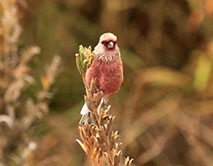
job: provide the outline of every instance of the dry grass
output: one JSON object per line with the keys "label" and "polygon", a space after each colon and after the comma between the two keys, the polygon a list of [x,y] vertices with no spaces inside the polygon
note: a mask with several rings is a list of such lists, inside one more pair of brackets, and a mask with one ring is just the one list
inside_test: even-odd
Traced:
{"label": "dry grass", "polygon": [[36,46],[30,47],[24,50],[20,50],[17,46],[21,32],[21,28],[19,22],[17,4],[17,0],[1,0],[0,3],[0,166],[21,165],[31,165],[30,160],[32,154],[31,152],[37,147],[36,142],[34,142],[32,134],[29,132],[35,124],[35,122],[45,117],[45,116],[48,111],[48,99],[52,96],[49,92],[50,88],[54,81],[58,66],[60,62],[60,58],[57,55],[46,70],[45,74],[41,78],[42,88],[34,93],[33,95],[28,95],[27,90],[35,82],[34,78],[30,74],[30,68],[27,63],[32,59],[33,56],[40,53],[40,49]]}

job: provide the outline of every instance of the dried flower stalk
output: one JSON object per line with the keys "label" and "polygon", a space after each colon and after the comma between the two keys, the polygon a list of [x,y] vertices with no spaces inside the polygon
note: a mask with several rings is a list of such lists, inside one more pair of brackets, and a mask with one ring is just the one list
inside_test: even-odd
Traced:
{"label": "dried flower stalk", "polygon": [[30,158],[32,152],[37,146],[33,139],[33,137],[29,132],[35,124],[35,121],[40,120],[45,117],[45,116],[48,111],[48,103],[47,101],[51,96],[49,91],[51,86],[54,82],[60,60],[58,56],[55,57],[50,65],[47,69],[45,74],[41,78],[41,80],[43,87],[32,95],[26,95],[25,91],[35,82],[33,77],[30,74],[30,68],[27,63],[32,59],[33,56],[40,53],[40,49],[36,46],[30,47],[22,51],[18,51],[17,45],[21,31],[18,16],[19,12],[17,6],[18,1],[14,0],[0,0],[0,166],[13,165],[31,166],[32,164]]}
{"label": "dried flower stalk", "polygon": [[[127,158],[123,159],[122,154],[121,146],[122,144],[119,139],[118,131],[112,131],[112,123],[115,117],[115,116],[110,115],[109,110],[110,112],[110,104],[109,106],[104,103],[101,103],[100,110],[100,114],[97,113],[97,110],[101,101],[103,94],[101,91],[97,92],[96,93],[95,78],[91,81],[91,85],[92,86],[88,87],[85,81],[85,75],[86,71],[89,67],[94,56],[91,50],[91,48],[87,49],[80,46],[79,52],[76,56],[76,60],[79,71],[82,76],[86,91],[85,101],[87,105],[90,110],[91,122],[87,122],[84,126],[79,126],[79,129],[81,140],[77,140],[77,141],[85,152],[92,160],[95,166],[100,166],[104,165],[111,166],[120,166],[122,165],[127,166],[131,166],[133,159]],[[80,58],[81,55],[84,58]],[[85,52],[87,53],[85,56]],[[89,50],[91,51],[84,51]],[[83,59],[83,61],[80,60]]]}

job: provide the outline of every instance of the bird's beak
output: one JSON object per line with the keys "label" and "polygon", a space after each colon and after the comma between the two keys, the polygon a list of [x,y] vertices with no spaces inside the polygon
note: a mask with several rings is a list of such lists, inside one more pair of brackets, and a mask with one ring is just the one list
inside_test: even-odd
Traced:
{"label": "bird's beak", "polygon": [[111,41],[107,43],[107,47],[111,49],[115,47],[115,43],[112,41]]}

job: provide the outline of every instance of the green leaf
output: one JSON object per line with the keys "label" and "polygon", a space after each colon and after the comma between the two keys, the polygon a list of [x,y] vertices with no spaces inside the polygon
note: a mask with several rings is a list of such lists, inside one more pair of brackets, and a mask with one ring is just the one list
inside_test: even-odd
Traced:
{"label": "green leaf", "polygon": [[92,63],[94,56],[94,52],[93,54],[91,46],[87,48],[82,46],[81,44],[79,47],[79,52],[80,53],[76,54],[76,64],[78,69],[80,73],[81,74],[85,73]]}
{"label": "green leaf", "polygon": [[76,54],[76,63],[78,70],[80,73],[81,75],[83,73],[83,69],[82,64],[80,60],[79,54]]}
{"label": "green leaf", "polygon": [[84,54],[85,50],[83,46],[81,44],[79,47],[80,60],[83,65],[83,62],[85,58]]}

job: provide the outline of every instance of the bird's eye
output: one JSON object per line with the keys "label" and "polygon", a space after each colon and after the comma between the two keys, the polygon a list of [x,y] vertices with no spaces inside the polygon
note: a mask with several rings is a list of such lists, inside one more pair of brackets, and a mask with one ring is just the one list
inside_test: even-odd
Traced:
{"label": "bird's eye", "polygon": [[106,42],[102,41],[101,43],[104,44]]}

